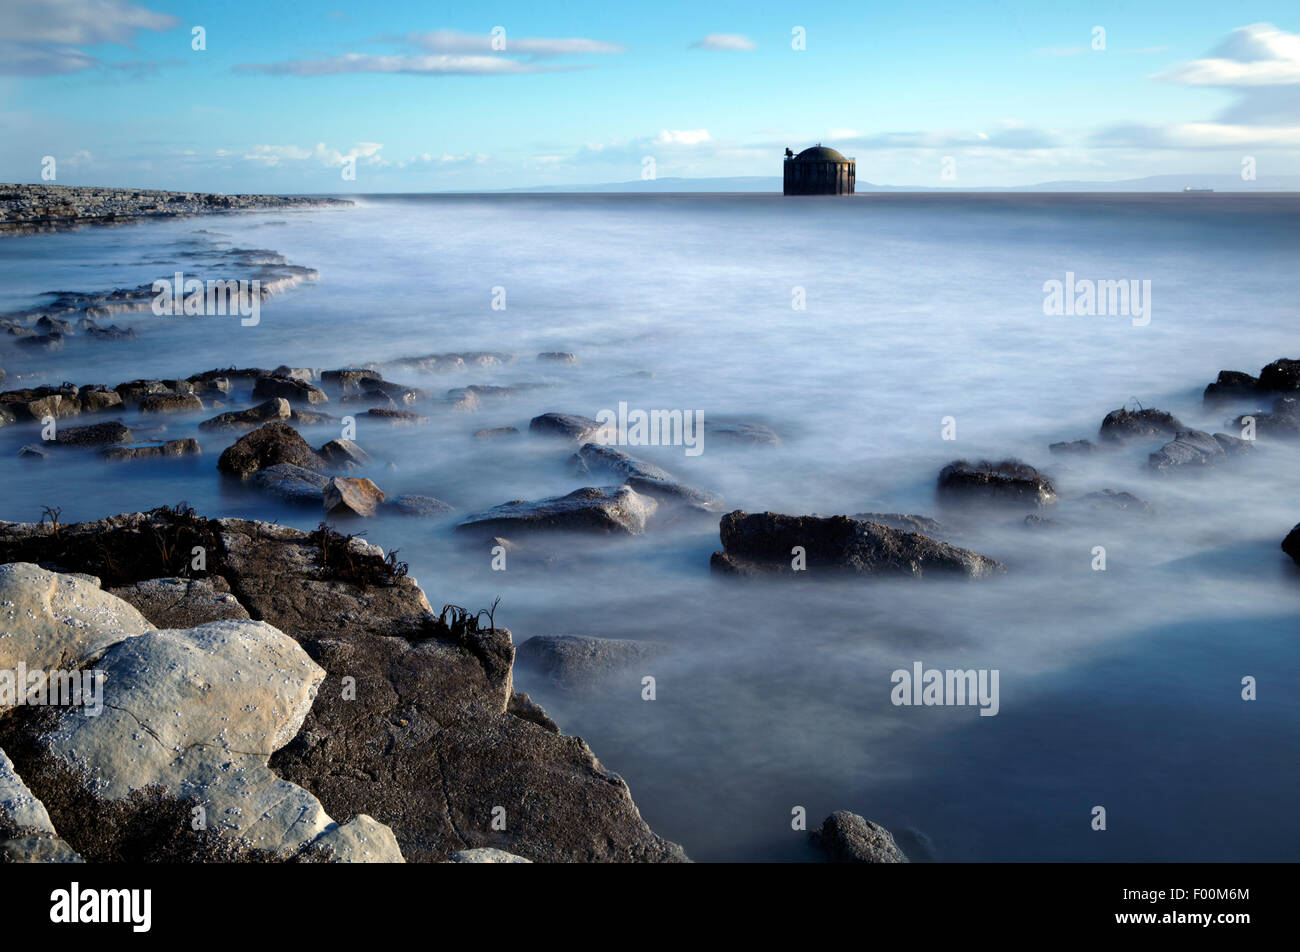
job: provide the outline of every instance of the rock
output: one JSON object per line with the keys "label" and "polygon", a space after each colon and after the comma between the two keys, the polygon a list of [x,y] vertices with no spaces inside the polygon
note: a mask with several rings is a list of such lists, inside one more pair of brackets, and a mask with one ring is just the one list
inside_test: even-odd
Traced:
{"label": "rock", "polygon": [[422,424],[428,422],[428,418],[412,411],[384,408],[373,408],[367,411],[367,416],[377,418],[393,424]]}
{"label": "rock", "polygon": [[1246,373],[1226,370],[1220,372],[1216,382],[1207,385],[1203,393],[1203,403],[1209,405],[1236,399],[1248,398],[1257,394],[1261,388],[1259,379]]}
{"label": "rock", "polygon": [[386,501],[385,507],[403,515],[417,517],[432,517],[446,514],[455,510],[452,506],[431,496],[412,494],[401,494]]}
{"label": "rock", "polygon": [[325,468],[325,461],[318,456],[294,428],[285,423],[273,422],[264,425],[243,436],[223,452],[218,462],[218,468],[221,472],[246,478],[259,470],[275,464],[286,463],[306,469],[317,470]]}
{"label": "rock", "polygon": [[86,446],[112,444],[132,440],[131,430],[120,422],[115,421],[84,426],[56,429],[55,441],[61,445]]}
{"label": "rock", "polygon": [[826,818],[819,832],[812,832],[811,837],[826,853],[832,862],[847,863],[904,863],[909,862],[887,829],[856,814],[846,811],[837,811]]}
{"label": "rock", "polygon": [[515,436],[519,436],[520,432],[515,426],[505,426],[501,427],[481,429],[472,434],[476,438],[486,438],[490,439]]}
{"label": "rock", "polygon": [[114,446],[106,447],[100,452],[106,459],[117,461],[144,459],[173,458],[201,454],[200,444],[194,438],[183,438],[159,443],[139,444],[128,446]]}
{"label": "rock", "polygon": [[328,396],[323,390],[304,380],[273,375],[268,375],[258,379],[254,385],[252,395],[254,399],[282,398],[294,403],[319,404],[328,402]]}
{"label": "rock", "polygon": [[323,504],[325,487],[331,482],[328,477],[296,465],[282,463],[263,468],[255,473],[250,481],[253,486],[276,496],[289,503],[319,507]]}
{"label": "rock", "polygon": [[706,509],[716,509],[720,503],[719,497],[681,484],[670,474],[657,466],[634,458],[615,449],[594,443],[585,443],[575,456],[584,472],[592,471],[609,473],[617,477],[638,492],[663,500],[691,505]]}
{"label": "rock", "polygon": [[1281,547],[1285,553],[1291,557],[1298,564],[1300,564],[1300,524],[1296,524],[1281,543]]}
{"label": "rock", "polygon": [[360,814],[344,825],[333,825],[311,843],[304,854],[303,861],[332,863],[343,862],[405,863],[392,829],[364,814]]}
{"label": "rock", "polygon": [[48,459],[50,454],[45,444],[26,444],[20,448],[17,455],[25,459],[44,461]]}
{"label": "rock", "polygon": [[267,422],[283,421],[289,419],[292,411],[290,403],[286,399],[275,397],[247,410],[227,412],[199,423],[199,430],[216,430],[245,429],[255,427]]}
{"label": "rock", "polygon": [[[9,400],[5,403],[18,419],[43,420],[47,417],[63,418],[79,414],[81,410],[77,393],[42,393],[38,392],[33,396]],[[6,394],[7,398],[13,394]],[[21,393],[33,393],[29,391]]]}
{"label": "rock", "polygon": [[384,494],[372,480],[364,478],[349,478],[337,477],[330,480],[323,490],[324,508],[328,514],[336,516],[356,516],[369,517],[375,514],[380,503],[384,501]]}
{"label": "rock", "polygon": [[377,371],[362,369],[344,369],[323,371],[320,376],[321,383],[334,387],[343,394],[359,393],[371,388],[373,384],[382,380],[382,376]]}
{"label": "rock", "polygon": [[323,445],[317,452],[319,456],[332,466],[345,469],[356,468],[372,464],[373,460],[361,447],[351,440],[339,438],[330,441]]}
{"label": "rock", "polygon": [[138,409],[141,414],[146,414],[201,411],[205,408],[202,399],[190,392],[182,394],[155,394],[142,397],[139,402]]}
{"label": "rock", "polygon": [[1232,423],[1244,430],[1249,419],[1253,421],[1256,434],[1282,438],[1294,438],[1300,436],[1300,399],[1289,396],[1280,396],[1274,399],[1272,412],[1257,411],[1251,414],[1239,415]]}
{"label": "rock", "polygon": [[333,424],[338,423],[339,418],[331,414],[307,410],[296,407],[292,411],[290,419],[293,423],[305,426]]}
{"label": "rock", "polygon": [[124,403],[133,404],[150,395],[164,395],[169,392],[167,387],[159,380],[153,380],[141,379],[118,384],[114,389],[119,395]]}
{"label": "rock", "polygon": [[[366,861],[380,857],[361,853],[359,840],[342,836],[318,800],[304,789],[278,777],[266,766],[269,755],[293,738],[308,713],[324,673],[292,639],[262,621],[216,621],[185,630],[151,630],[113,645],[96,664],[113,690],[113,703],[93,718],[62,708],[21,736],[22,756],[14,755],[34,784],[56,793],[44,795],[56,828],[91,861],[118,859],[257,861],[308,858],[323,836],[336,861]],[[209,821],[205,830],[193,831],[189,821],[200,805]]]}
{"label": "rock", "polygon": [[114,391],[100,388],[93,389],[87,388],[81,390],[79,394],[80,408],[82,412],[89,413],[98,412],[121,407],[123,403],[121,396]]}
{"label": "rock", "polygon": [[972,578],[985,577],[1004,570],[1001,564],[990,558],[919,534],[842,516],[827,517],[794,516],[769,513],[750,514],[737,510],[722,516],[719,532],[724,550],[713,554],[710,565],[714,571],[738,575],[795,574],[792,551],[797,545],[804,549],[807,572],[862,575],[901,574],[920,578],[930,575],[954,574]]}
{"label": "rock", "polygon": [[123,328],[115,324],[104,327],[96,326],[87,327],[86,332],[93,339],[118,341],[125,340],[136,340],[139,336],[137,331],[133,328]]}
{"label": "rock", "polygon": [[1300,359],[1287,359],[1283,358],[1275,361],[1262,369],[1259,378],[1259,384],[1262,389],[1283,392],[1293,392],[1300,391]]}
{"label": "rock", "polygon": [[41,333],[49,334],[55,332],[66,335],[71,335],[73,331],[73,325],[70,321],[53,318],[46,314],[35,321],[35,328]]}
{"label": "rock", "polygon": [[154,626],[160,628],[191,628],[208,622],[226,620],[247,620],[251,617],[230,591],[229,584],[220,576],[200,578],[155,578],[107,590],[113,595],[133,606]]}
{"label": "rock", "polygon": [[285,365],[281,365],[271,372],[272,376],[287,378],[309,383],[313,382],[316,378],[316,374],[314,370],[307,368],[291,368]]}
{"label": "rock", "polygon": [[[466,848],[495,847],[541,862],[685,861],[681,848],[656,836],[640,816],[623,780],[603,767],[581,739],[558,734],[510,711],[513,649],[508,631],[440,623],[416,583],[387,563],[381,550],[360,540],[235,519],[206,520],[191,514],[159,510],[60,527],[57,536],[48,525],[0,523],[0,559],[55,560],[70,568],[108,576],[119,586],[175,572],[160,568],[160,550],[173,548],[188,554],[193,544],[208,545],[207,574],[223,576],[248,612],[296,638],[327,673],[299,733],[270,760],[277,775],[314,793],[332,817],[367,815],[391,827],[407,861],[441,861]],[[79,840],[63,827],[51,797],[34,782],[5,736],[13,722],[0,720],[0,740],[69,843],[79,848]],[[169,826],[171,814],[160,810],[150,827],[187,843],[191,837],[188,814]],[[502,805],[508,818],[506,831],[492,830],[491,806]],[[134,856],[164,857],[167,851],[144,842],[133,849]],[[356,679],[356,700],[344,700],[343,677]],[[77,796],[60,795],[69,815],[76,812]],[[95,837],[97,816],[80,828]]]}
{"label": "rock", "polygon": [[776,431],[762,424],[741,422],[719,423],[705,422],[705,431],[712,436],[720,438],[729,443],[753,446],[775,446],[782,442]]}
{"label": "rock", "polygon": [[1095,510],[1111,510],[1148,512],[1152,509],[1149,503],[1128,492],[1106,489],[1101,491],[1088,493],[1081,500]]}
{"label": "rock", "polygon": [[1187,428],[1171,414],[1153,408],[1131,411],[1126,408],[1121,408],[1111,412],[1104,418],[1099,431],[1100,438],[1107,441],[1120,442],[1132,439],[1150,439],[1167,436],[1173,436]]}
{"label": "rock", "polygon": [[0,863],[84,863],[83,859],[61,838],[49,836],[31,836],[17,838],[0,842]]}
{"label": "rock", "polygon": [[1060,522],[1031,513],[1025,516],[1023,523],[1027,528],[1056,528],[1061,526]]}
{"label": "rock", "polygon": [[550,717],[542,706],[530,698],[528,694],[515,691],[511,695],[507,708],[507,712],[512,715],[535,724],[552,733],[559,734],[560,730],[555,721]]}
{"label": "rock", "polygon": [[1049,451],[1055,454],[1089,454],[1095,452],[1098,447],[1090,441],[1081,439],[1076,441],[1068,442],[1056,442],[1049,445]]}
{"label": "rock", "polygon": [[478,848],[469,850],[461,850],[452,855],[450,862],[455,863],[531,863],[532,861],[501,850],[490,848]]}
{"label": "rock", "polygon": [[537,355],[537,359],[540,361],[576,364],[578,360],[575,354],[564,352],[542,352]]}
{"label": "rock", "polygon": [[[17,561],[0,566],[0,647],[0,671],[14,671],[21,661],[31,671],[61,671],[82,666],[112,645],[150,630],[152,626],[135,608],[100,590],[99,579],[90,576],[54,573],[27,562]],[[0,700],[0,711],[13,706]]]}
{"label": "rock", "polygon": [[644,531],[647,519],[657,510],[658,503],[652,498],[639,493],[627,486],[601,488],[586,487],[561,497],[553,497],[535,501],[512,501],[471,516],[456,527],[456,531],[497,533],[540,530],[638,534]]}
{"label": "rock", "polygon": [[898,530],[926,535],[944,534],[951,530],[935,519],[921,515],[892,513],[875,513],[869,512],[852,515],[853,520],[870,522]]}
{"label": "rock", "polygon": [[55,834],[55,829],[44,804],[32,794],[17,773],[12,762],[4,751],[0,749],[0,840],[33,834]]}
{"label": "rock", "polygon": [[473,391],[465,391],[456,396],[448,396],[448,403],[451,409],[458,412],[471,412],[480,409],[481,405],[481,400],[478,394]]}
{"label": "rock", "polygon": [[939,475],[937,491],[940,498],[952,501],[972,500],[1021,505],[1042,506],[1056,501],[1056,491],[1050,479],[1031,466],[1015,460],[968,462],[963,459],[946,465]]}
{"label": "rock", "polygon": [[64,335],[58,332],[54,333],[19,337],[17,342],[19,346],[29,349],[51,352],[62,350],[64,345]]}
{"label": "rock", "polygon": [[[568,691],[592,691],[618,674],[642,665],[663,654],[666,646],[656,643],[631,640],[559,635],[543,635],[527,639],[518,646],[516,657],[517,663],[531,668],[548,677],[555,686]],[[635,686],[639,689],[639,675]]]}
{"label": "rock", "polygon": [[1150,469],[1160,472],[1217,465],[1227,459],[1229,455],[1238,455],[1252,448],[1248,442],[1223,434],[1211,435],[1203,431],[1187,430],[1177,434],[1176,438],[1163,446],[1160,450],[1149,455],[1148,464]]}
{"label": "rock", "polygon": [[0,426],[5,426],[17,422],[17,415],[11,410],[7,404],[0,403]]}
{"label": "rock", "polygon": [[228,377],[201,375],[197,377],[188,378],[188,382],[192,385],[192,391],[200,396],[219,397],[230,394],[232,387],[231,381]]}
{"label": "rock", "polygon": [[569,414],[549,412],[533,418],[530,422],[529,428],[530,432],[551,436],[559,436],[578,442],[590,442],[599,443],[616,438],[617,434],[615,425],[603,424],[593,419]]}

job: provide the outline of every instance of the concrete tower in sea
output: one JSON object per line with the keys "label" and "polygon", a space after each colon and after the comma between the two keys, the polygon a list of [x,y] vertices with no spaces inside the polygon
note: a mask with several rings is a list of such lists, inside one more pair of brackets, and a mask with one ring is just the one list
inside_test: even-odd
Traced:
{"label": "concrete tower in sea", "polygon": [[855,189],[855,159],[846,157],[836,150],[819,144],[795,155],[790,149],[786,149],[784,165],[784,182],[783,191],[785,195],[852,195]]}

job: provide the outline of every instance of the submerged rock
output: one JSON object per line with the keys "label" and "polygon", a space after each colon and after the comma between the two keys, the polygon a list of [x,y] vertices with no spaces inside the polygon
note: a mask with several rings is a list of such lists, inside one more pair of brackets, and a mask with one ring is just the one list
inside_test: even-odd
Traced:
{"label": "submerged rock", "polygon": [[909,861],[887,829],[856,814],[846,811],[836,811],[824,821],[820,831],[813,831],[810,838],[826,852],[832,862],[849,863],[905,863]]}
{"label": "submerged rock", "polygon": [[1137,511],[1146,512],[1151,510],[1151,504],[1126,491],[1115,491],[1108,488],[1100,491],[1088,493],[1081,500],[1095,510],[1106,510]]}
{"label": "submerged rock", "polygon": [[772,446],[781,444],[780,436],[772,429],[762,424],[739,422],[717,423],[705,422],[705,432],[712,436],[720,438],[726,442],[754,446]]}
{"label": "submerged rock", "polygon": [[1254,449],[1252,443],[1224,434],[1210,434],[1203,431],[1187,430],[1177,434],[1176,438],[1148,456],[1149,469],[1160,472],[1218,465],[1231,456],[1241,455]]}
{"label": "submerged rock", "polygon": [[658,643],[633,640],[561,635],[542,635],[527,639],[518,646],[516,658],[518,663],[533,669],[549,678],[553,684],[565,690],[590,691],[599,687],[615,675],[662,655],[667,647]]}
{"label": "submerged rock", "polygon": [[594,443],[585,443],[575,456],[583,473],[593,472],[604,472],[616,476],[636,491],[667,501],[692,505],[707,509],[717,508],[721,500],[714,494],[701,491],[677,482],[672,475],[655,465],[635,458],[613,448]]}
{"label": "submerged rock", "polygon": [[357,468],[371,464],[373,460],[361,447],[351,440],[341,438],[337,438],[326,443],[317,451],[319,456],[332,466],[346,469]]}
{"label": "submerged rock", "polygon": [[1100,438],[1112,442],[1119,442],[1135,439],[1150,439],[1175,435],[1186,428],[1177,418],[1167,412],[1152,408],[1131,411],[1126,408],[1121,408],[1111,412],[1104,418],[1099,431]]}
{"label": "submerged rock", "polygon": [[507,533],[539,530],[639,534],[644,531],[647,519],[656,511],[658,504],[653,498],[639,493],[627,486],[600,488],[586,487],[561,497],[553,497],[535,501],[512,501],[471,516],[457,526],[455,530],[493,533]]}
{"label": "submerged rock", "polygon": [[616,427],[611,424],[603,424],[593,419],[571,414],[548,412],[533,418],[530,422],[529,431],[541,435],[562,437],[577,442],[590,442],[601,443],[617,437]]}
{"label": "submerged rock", "polygon": [[62,445],[88,446],[121,443],[132,439],[131,430],[120,422],[115,421],[76,427],[56,429],[55,441]]}
{"label": "submerged rock", "polygon": [[1095,444],[1088,440],[1082,439],[1069,442],[1056,442],[1049,445],[1049,451],[1055,454],[1070,454],[1083,455],[1095,452],[1098,448]]}
{"label": "submerged rock", "polygon": [[221,472],[246,478],[259,470],[275,464],[286,463],[306,469],[317,470],[325,468],[325,461],[318,456],[294,428],[285,423],[273,422],[264,425],[243,436],[222,453],[218,462],[218,468]]}
{"label": "submerged rock", "polygon": [[224,413],[199,423],[199,430],[212,430],[247,429],[269,422],[289,420],[292,411],[290,403],[285,398],[275,397],[249,409]]}
{"label": "submerged rock", "polygon": [[324,490],[331,480],[327,477],[297,465],[281,463],[268,466],[254,473],[250,481],[252,485],[292,504],[321,507],[324,500]]}
{"label": "submerged rock", "polygon": [[481,429],[472,434],[476,438],[499,438],[520,435],[520,431],[515,426],[505,426],[493,428]]}
{"label": "submerged rock", "polygon": [[1041,506],[1056,502],[1056,492],[1051,480],[1032,466],[1015,460],[968,462],[963,459],[947,465],[939,474],[937,491],[940,498],[953,501],[973,500],[1011,504]]}
{"label": "submerged rock", "polygon": [[431,496],[414,494],[401,494],[385,501],[385,507],[403,515],[415,517],[431,517],[443,515],[454,511],[454,507]]}
{"label": "submerged rock", "polygon": [[413,411],[387,408],[373,408],[368,410],[366,415],[395,425],[406,424],[421,424],[429,422],[428,418]]}
{"label": "submerged rock", "polygon": [[541,352],[536,357],[540,361],[575,364],[578,362],[576,355],[566,352]]}
{"label": "submerged rock", "polygon": [[171,458],[201,454],[200,444],[194,438],[183,438],[160,443],[105,447],[100,453],[107,459],[116,461],[157,458]]}
{"label": "submerged rock", "polygon": [[949,574],[978,578],[1000,572],[1004,567],[993,559],[922,535],[848,517],[793,516],[770,513],[749,514],[738,510],[721,517],[720,532],[723,550],[712,554],[711,569],[728,574],[801,574],[794,566],[795,547],[802,547],[808,574],[839,573],[863,575],[900,574],[916,577]]}

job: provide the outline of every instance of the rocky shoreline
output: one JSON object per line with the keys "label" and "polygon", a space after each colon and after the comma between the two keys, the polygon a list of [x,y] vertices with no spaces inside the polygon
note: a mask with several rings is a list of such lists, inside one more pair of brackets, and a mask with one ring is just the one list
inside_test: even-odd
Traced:
{"label": "rocky shoreline", "polygon": [[220,213],[269,209],[317,208],[327,206],[349,206],[355,203],[348,200],[322,197],[203,193],[108,187],[0,183],[0,235],[58,230],[90,224],[123,223],[146,218],[183,217]]}

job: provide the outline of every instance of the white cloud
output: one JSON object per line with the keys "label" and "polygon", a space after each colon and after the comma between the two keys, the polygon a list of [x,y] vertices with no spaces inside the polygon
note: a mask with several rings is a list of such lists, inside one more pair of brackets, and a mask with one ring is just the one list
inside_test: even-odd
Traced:
{"label": "white cloud", "polygon": [[255,71],[278,75],[314,76],[361,73],[376,73],[430,75],[500,75],[545,72],[578,68],[569,66],[542,66],[492,55],[375,55],[350,53],[338,56],[312,60],[294,60],[265,64],[242,64],[235,68],[240,71]]}
{"label": "white cloud", "polygon": [[[326,167],[341,167],[347,160],[356,159],[367,165],[384,165],[381,154],[382,144],[361,142],[356,144],[346,153],[328,147],[323,143],[318,143],[313,149],[294,145],[255,145],[242,155],[244,159],[273,167],[286,162],[313,160]],[[234,154],[227,150],[218,150],[217,155],[223,157]]]}
{"label": "white cloud", "polygon": [[470,34],[447,30],[408,34],[406,39],[415,45],[433,53],[492,53],[521,54],[537,59],[593,53],[598,54],[612,54],[624,52],[624,48],[614,44],[583,38],[515,38],[506,33],[503,38],[505,50],[496,50],[492,45],[493,37],[489,34]]}
{"label": "white cloud", "polygon": [[691,44],[689,48],[719,51],[750,51],[755,49],[757,44],[744,35],[716,33],[707,36]]}
{"label": "white cloud", "polygon": [[655,139],[655,143],[661,145],[696,145],[710,141],[710,134],[706,129],[688,130],[665,130],[661,131]]}
{"label": "white cloud", "polygon": [[1207,58],[1191,61],[1161,73],[1156,78],[1181,84],[1227,87],[1252,87],[1300,84],[1300,36],[1284,32],[1268,23],[1257,23],[1232,31]]}
{"label": "white cloud", "polygon": [[166,31],[182,22],[176,17],[152,11],[121,0],[5,0],[0,5],[0,74],[27,76],[44,76],[70,73],[92,68],[101,64],[96,57],[75,47],[110,44],[131,45],[141,30]]}

